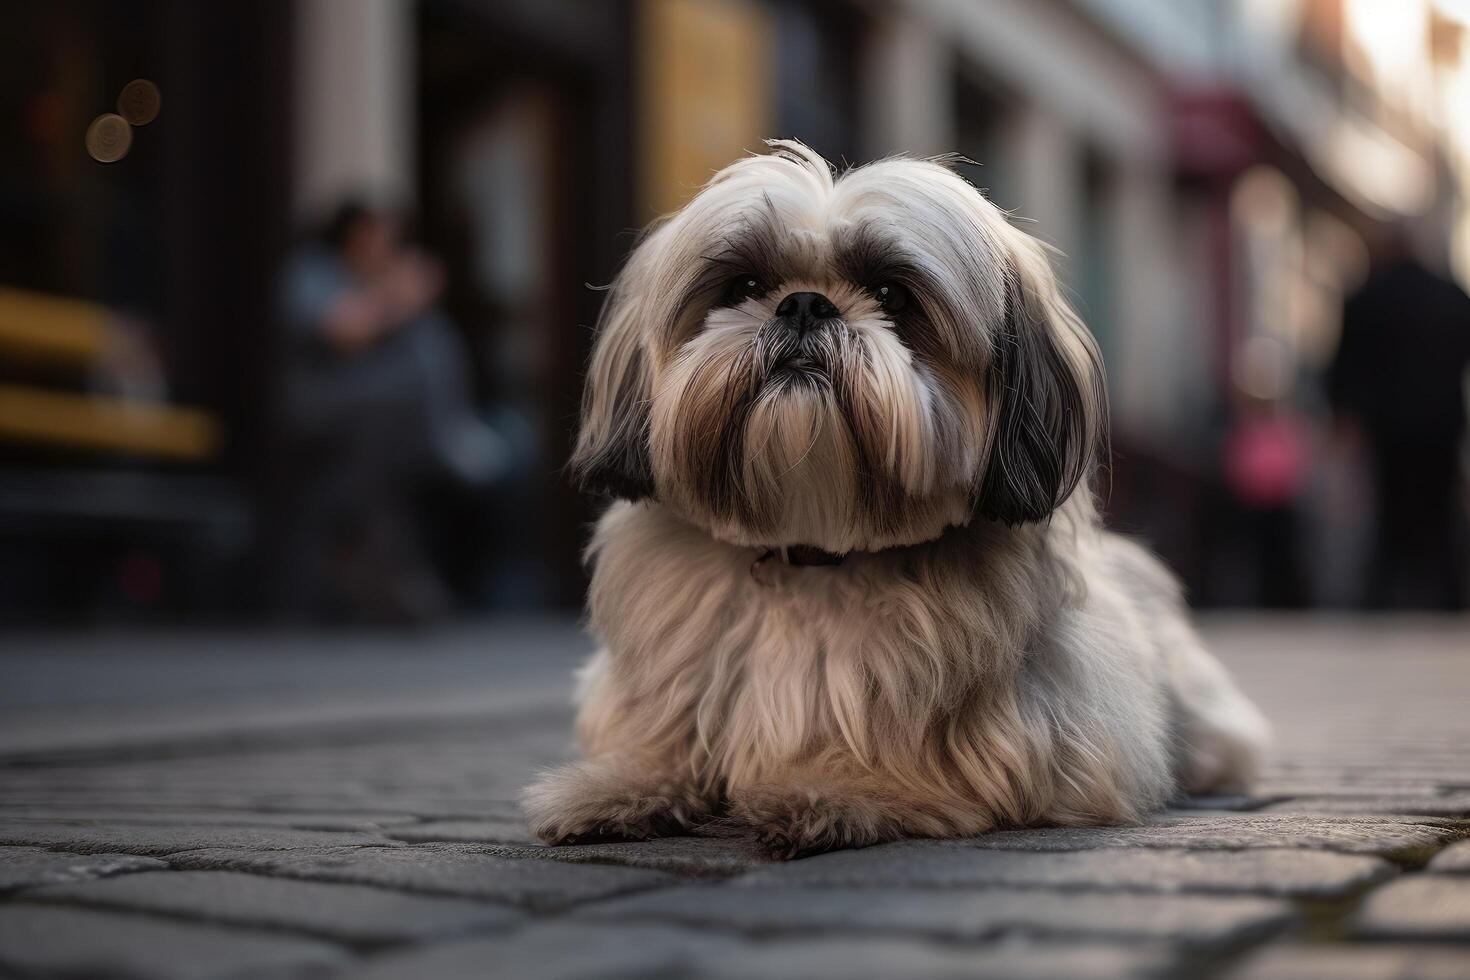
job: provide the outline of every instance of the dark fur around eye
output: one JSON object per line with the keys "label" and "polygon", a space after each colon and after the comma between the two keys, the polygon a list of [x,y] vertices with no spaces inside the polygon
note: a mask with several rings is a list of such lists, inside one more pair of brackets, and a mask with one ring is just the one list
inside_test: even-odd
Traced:
{"label": "dark fur around eye", "polygon": [[729,281],[722,292],[718,305],[724,307],[734,307],[748,299],[761,297],[769,293],[769,287],[765,285],[759,277],[753,274],[742,274],[736,276]]}
{"label": "dark fur around eye", "polygon": [[837,261],[840,272],[850,281],[867,290],[878,302],[886,315],[896,321],[901,316],[907,318],[919,313],[915,289],[922,292],[923,278],[914,268],[901,247],[878,232],[871,225],[862,225],[850,232],[837,246]]}
{"label": "dark fur around eye", "polygon": [[873,292],[884,312],[890,316],[896,316],[908,309],[912,301],[912,297],[907,287],[896,281],[887,281],[874,288]]}
{"label": "dark fur around eye", "polygon": [[678,312],[669,325],[669,336],[676,341],[693,333],[711,308],[734,308],[750,298],[764,296],[780,281],[786,245],[779,226],[768,203],[765,209],[758,206],[738,220],[737,229],[729,235],[711,243],[702,257],[703,265],[682,291],[676,306]]}

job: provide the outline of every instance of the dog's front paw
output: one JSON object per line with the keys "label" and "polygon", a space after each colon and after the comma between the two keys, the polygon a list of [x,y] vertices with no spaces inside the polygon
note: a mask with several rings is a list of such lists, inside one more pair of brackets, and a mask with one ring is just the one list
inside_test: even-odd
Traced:
{"label": "dog's front paw", "polygon": [[678,834],[711,815],[709,807],[696,793],[675,783],[638,784],[620,781],[610,767],[593,762],[575,764],[547,773],[524,792],[523,803],[531,831],[545,843],[555,845],[635,840]]}
{"label": "dog's front paw", "polygon": [[788,860],[836,849],[868,846],[902,836],[902,829],[893,822],[882,805],[859,798],[823,794],[815,791],[746,794],[731,799],[730,818],[754,829],[761,847],[774,859]]}

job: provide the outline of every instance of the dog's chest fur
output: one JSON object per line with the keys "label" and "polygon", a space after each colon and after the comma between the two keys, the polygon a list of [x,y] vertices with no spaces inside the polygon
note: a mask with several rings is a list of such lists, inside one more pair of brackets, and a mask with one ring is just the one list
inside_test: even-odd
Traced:
{"label": "dog's chest fur", "polygon": [[[932,545],[850,557],[838,567],[791,567],[769,559],[752,568],[761,551],[724,545],[653,504],[621,505],[604,516],[593,545],[592,627],[606,645],[583,674],[581,733],[589,753],[642,744],[652,753],[680,757],[710,785],[754,785],[797,766],[863,767],[952,784],[956,796],[1006,796],[1043,757],[1056,755],[1044,726],[1025,716],[1026,652],[1067,600],[1064,571],[1045,559],[1044,529],[964,528]],[[1009,800],[1001,808],[1025,811],[1025,800]]]}

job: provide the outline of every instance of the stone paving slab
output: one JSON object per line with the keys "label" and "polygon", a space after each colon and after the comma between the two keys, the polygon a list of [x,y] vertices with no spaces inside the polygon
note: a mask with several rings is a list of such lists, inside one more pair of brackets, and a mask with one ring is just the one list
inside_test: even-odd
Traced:
{"label": "stone paving slab", "polygon": [[954,980],[987,976],[1012,980],[1082,980],[1163,974],[1174,958],[1166,947],[1148,944],[1052,943],[1019,937],[980,945],[940,945],[913,939],[859,936],[751,939],[672,926],[578,922],[574,936],[558,923],[542,923],[501,938],[464,940],[377,958],[360,976],[366,980],[394,980],[405,977],[433,977],[442,980],[481,980],[487,975],[544,980],[600,980],[604,978],[698,977],[710,980],[748,980],[755,977],[777,977],[788,980]]}
{"label": "stone paving slab", "polygon": [[1105,848],[1074,853],[968,849],[937,842],[903,842],[859,850],[837,852],[755,870],[733,880],[733,885],[856,887],[901,886],[946,888],[988,886],[1269,895],[1318,900],[1342,897],[1392,876],[1397,869],[1379,858],[1326,852],[1263,848],[1233,851]]}
{"label": "stone paving slab", "polygon": [[487,852],[515,858],[542,859],[584,864],[614,864],[704,876],[723,877],[773,863],[753,837],[673,837],[639,842],[616,842],[586,845],[513,847],[486,845]]}
{"label": "stone paving slab", "polygon": [[1268,804],[1261,808],[1266,812],[1331,814],[1398,815],[1422,815],[1461,818],[1470,818],[1470,792],[1457,792],[1439,795],[1412,795],[1406,794],[1367,796],[1344,795],[1334,796],[1303,796]]}
{"label": "stone paving slab", "polygon": [[61,884],[133,872],[167,868],[165,863],[153,858],[119,854],[94,854],[86,855],[54,852],[36,848],[0,848],[0,893],[38,885]]}
{"label": "stone paving slab", "polygon": [[523,816],[515,812],[502,816],[476,819],[446,820],[430,820],[392,829],[387,834],[390,838],[412,843],[446,842],[461,843],[539,844],[530,832]]}
{"label": "stone paving slab", "polygon": [[4,770],[4,800],[23,800],[30,805],[256,810],[478,818],[487,813],[504,813],[538,769],[562,760],[570,749],[571,713],[565,709],[518,713],[516,726],[465,724],[449,731],[436,724],[426,733],[395,728],[319,744],[302,732],[303,743],[293,747],[274,745],[268,749],[231,743],[193,748],[197,754],[171,755],[161,746],[157,756],[129,756],[108,762],[105,755],[80,761],[29,758]]}
{"label": "stone paving slab", "polygon": [[219,923],[306,933],[355,945],[377,946],[508,927],[523,917],[506,906],[416,894],[362,885],[318,883],[222,871],[164,871],[28,890],[22,897],[25,901],[83,905],[127,911],[146,912]]}
{"label": "stone paving slab", "polygon": [[0,906],[0,969],[24,975],[103,978],[118,977],[154,977],[166,980],[210,980],[214,978],[294,974],[348,965],[349,955],[338,947],[309,939],[182,923],[148,917],[80,909],[14,904]]}
{"label": "stone paving slab", "polygon": [[[378,832],[386,828],[399,828],[418,823],[417,818],[403,814],[369,814],[306,812],[275,812],[239,809],[155,808],[137,808],[97,806],[8,806],[0,803],[0,825],[14,821],[48,824],[99,824],[110,826],[133,824],[199,826],[219,825],[235,827],[278,827],[301,830]],[[397,834],[384,834],[398,840]]]}
{"label": "stone paving slab", "polygon": [[[37,808],[55,806],[74,808],[94,807],[102,813],[112,809],[140,809],[150,807],[168,807],[184,812],[204,810],[252,810],[262,813],[296,812],[357,814],[367,807],[414,821],[430,819],[475,820],[516,805],[513,799],[505,797],[476,797],[467,795],[386,794],[374,799],[370,790],[332,794],[313,792],[308,783],[295,793],[283,789],[267,793],[243,793],[236,791],[206,792],[160,788],[152,791],[142,788],[125,790],[71,789],[61,792],[34,792],[7,786],[0,788],[32,800]],[[263,826],[280,826],[271,822],[256,824]]]}
{"label": "stone paving slab", "polygon": [[1470,839],[1453,844],[1435,856],[1428,865],[1428,869],[1433,872],[1470,874]]}
{"label": "stone paving slab", "polygon": [[1455,784],[1446,774],[1443,778],[1397,779],[1387,776],[1381,771],[1361,777],[1341,776],[1334,778],[1267,775],[1257,787],[1262,796],[1271,797],[1278,802],[1304,797],[1328,798],[1333,797],[1361,798],[1367,796],[1408,796],[1416,798],[1432,797],[1446,791],[1454,791],[1470,787]]}
{"label": "stone paving slab", "polygon": [[1246,959],[1228,974],[1228,980],[1463,980],[1470,975],[1470,950],[1427,944],[1421,945],[1374,943],[1370,944],[1314,945],[1283,944]]}
{"label": "stone paving slab", "polygon": [[171,824],[139,824],[43,823],[11,820],[0,822],[0,846],[40,846],[87,854],[108,852],[155,855],[205,848],[240,848],[267,852],[328,846],[372,845],[376,847],[402,846],[400,842],[374,835],[211,825],[183,826]]}
{"label": "stone paving slab", "polygon": [[57,747],[87,749],[198,743],[203,739],[271,740],[286,731],[315,736],[342,728],[352,732],[421,726],[427,720],[476,721],[520,711],[532,704],[566,705],[570,672],[593,648],[573,616],[516,616],[483,623],[448,624],[433,630],[297,630],[263,629],[64,630],[0,636],[0,741],[4,752],[54,751]]}
{"label": "stone paving slab", "polygon": [[1419,875],[1392,882],[1368,895],[1349,923],[1350,933],[1365,938],[1452,940],[1470,942],[1470,878],[1447,875]]}
{"label": "stone paving slab", "polygon": [[1264,898],[984,889],[939,891],[911,888],[793,888],[753,885],[747,887],[701,886],[670,888],[588,906],[579,914],[600,919],[677,922],[704,927],[725,928],[753,934],[876,932],[921,935],[952,941],[982,940],[1013,934],[1065,939],[1164,940],[1196,948],[1227,948],[1280,931],[1292,923],[1295,913],[1287,903]]}
{"label": "stone paving slab", "polygon": [[321,849],[262,852],[249,850],[205,849],[174,854],[168,858],[172,867],[183,870],[231,870],[312,881],[366,884],[426,894],[497,901],[543,911],[675,883],[677,879],[661,871],[606,865],[576,865],[557,862],[517,860],[468,847],[448,845],[404,846],[397,849],[347,846]]}
{"label": "stone paving slab", "polygon": [[1373,855],[1408,864],[1421,864],[1439,849],[1465,836],[1470,827],[1449,819],[1389,816],[1313,816],[1309,815],[1241,813],[1221,815],[1168,815],[1157,817],[1142,826],[1097,828],[1050,828],[1001,832],[983,837],[951,842],[951,846],[1042,851],[1074,851],[1108,847],[1190,848],[1208,850],[1255,848],[1300,848]]}
{"label": "stone paving slab", "polygon": [[1238,793],[1226,795],[1207,795],[1177,798],[1169,802],[1170,809],[1188,811],[1200,810],[1207,811],[1232,812],[1259,810],[1270,804],[1289,799],[1289,796],[1252,793]]}

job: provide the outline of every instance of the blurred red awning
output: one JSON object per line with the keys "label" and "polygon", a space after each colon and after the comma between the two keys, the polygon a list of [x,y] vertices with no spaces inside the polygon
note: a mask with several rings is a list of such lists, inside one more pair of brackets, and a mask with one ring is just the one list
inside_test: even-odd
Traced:
{"label": "blurred red awning", "polygon": [[1270,153],[1271,139],[1265,126],[1247,99],[1229,88],[1178,88],[1172,95],[1173,146],[1177,170],[1184,176],[1204,178],[1229,178],[1265,158]]}

